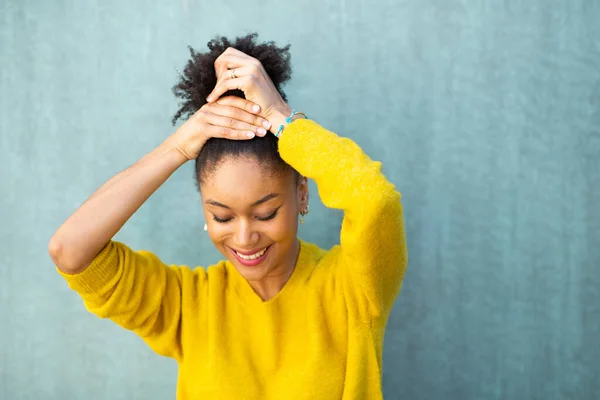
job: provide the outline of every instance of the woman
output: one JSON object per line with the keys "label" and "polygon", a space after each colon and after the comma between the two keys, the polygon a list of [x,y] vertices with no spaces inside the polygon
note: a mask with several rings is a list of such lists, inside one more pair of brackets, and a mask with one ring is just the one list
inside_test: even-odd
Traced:
{"label": "woman", "polygon": [[[278,48],[272,43],[257,44],[255,34],[231,42],[224,38],[210,41],[208,54],[193,53],[175,93],[186,100],[176,117],[194,113],[176,132],[157,148],[106,183],[61,226],[50,241],[49,252],[60,273],[82,297],[88,310],[137,333],[154,350],[179,362],[178,399],[381,399],[382,347],[385,327],[393,303],[399,292],[407,260],[400,195],[380,172],[380,163],[371,161],[352,140],[341,138],[289,108],[280,87],[290,76],[288,47]],[[209,237],[226,259],[206,269],[167,265],[149,251],[135,251],[111,239],[142,204],[178,167],[194,159]],[[297,238],[298,218],[309,212],[307,178],[314,178],[325,206],[344,210],[340,244],[327,251]],[[214,88],[205,102],[207,88]]]}

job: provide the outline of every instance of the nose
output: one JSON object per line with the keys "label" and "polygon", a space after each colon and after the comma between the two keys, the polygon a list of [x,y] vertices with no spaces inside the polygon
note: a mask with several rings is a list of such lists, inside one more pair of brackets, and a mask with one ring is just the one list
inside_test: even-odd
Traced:
{"label": "nose", "polygon": [[252,222],[246,219],[240,218],[238,223],[236,227],[235,238],[236,245],[241,249],[251,249],[258,243],[260,238],[260,234],[254,229]]}

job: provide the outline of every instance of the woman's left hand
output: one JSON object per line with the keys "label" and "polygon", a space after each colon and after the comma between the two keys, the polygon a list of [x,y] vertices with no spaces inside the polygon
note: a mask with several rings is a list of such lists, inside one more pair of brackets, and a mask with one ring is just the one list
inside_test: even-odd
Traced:
{"label": "woman's left hand", "polygon": [[215,60],[215,69],[217,77],[217,84],[207,99],[209,103],[214,102],[227,91],[237,89],[243,91],[247,100],[259,105],[261,109],[261,116],[268,120],[272,125],[272,130],[276,130],[292,110],[282,98],[260,62],[254,58],[234,48],[228,48]]}

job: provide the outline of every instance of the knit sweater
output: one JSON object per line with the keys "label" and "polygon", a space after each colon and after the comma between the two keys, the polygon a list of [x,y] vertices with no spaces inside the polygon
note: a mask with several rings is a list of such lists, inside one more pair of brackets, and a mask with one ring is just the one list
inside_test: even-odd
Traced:
{"label": "knit sweater", "polygon": [[270,301],[263,301],[229,261],[222,261],[205,269],[165,264],[151,252],[134,250],[116,241],[109,242],[86,270],[73,276],[61,273],[68,283],[83,298],[86,309],[102,318],[109,318],[121,326],[136,333],[157,353],[176,359],[179,366],[177,399],[287,400],[352,399],[381,400],[382,352],[385,327],[393,303],[399,292],[407,263],[407,253],[400,195],[381,172],[381,163],[370,160],[353,141],[338,136],[310,120],[297,120],[287,126],[278,144],[281,157],[303,175],[316,181],[322,201],[326,206],[344,211],[339,244],[326,251],[300,240],[300,251],[294,271],[282,290]]}

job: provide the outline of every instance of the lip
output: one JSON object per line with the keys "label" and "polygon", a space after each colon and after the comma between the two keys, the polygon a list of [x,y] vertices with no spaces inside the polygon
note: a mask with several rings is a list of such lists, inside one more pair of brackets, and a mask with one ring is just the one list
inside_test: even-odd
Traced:
{"label": "lip", "polygon": [[[269,252],[272,245],[268,245],[266,250],[264,254],[258,258],[253,260],[247,260],[240,258],[234,249],[230,248],[229,248],[232,253],[237,260],[243,265],[249,267],[255,266],[261,263],[265,259]],[[241,251],[238,253],[245,255],[250,255],[255,254],[261,250],[263,249],[260,249],[252,252],[241,252]]]}

